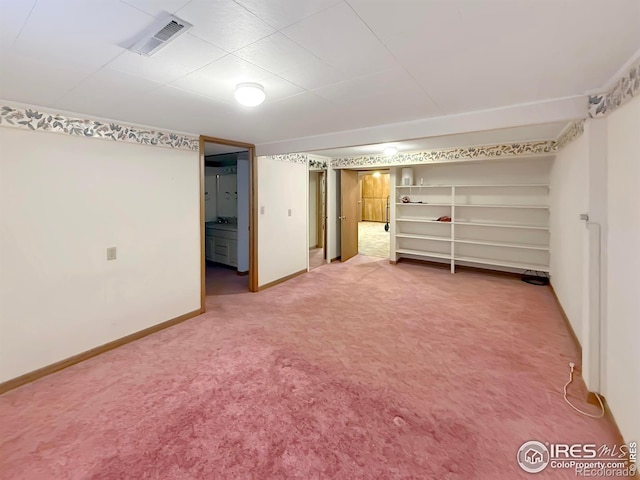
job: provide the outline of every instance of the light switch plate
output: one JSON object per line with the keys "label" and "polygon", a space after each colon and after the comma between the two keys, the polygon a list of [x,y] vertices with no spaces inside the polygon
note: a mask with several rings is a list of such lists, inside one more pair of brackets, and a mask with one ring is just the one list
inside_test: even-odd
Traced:
{"label": "light switch plate", "polygon": [[265,212],[265,208],[264,206],[260,206],[260,214],[264,214]]}
{"label": "light switch plate", "polygon": [[290,209],[288,209],[288,216],[292,216],[292,210]]}
{"label": "light switch plate", "polygon": [[115,247],[108,247],[107,250],[107,259],[108,261],[112,260],[116,260],[117,256],[117,248]]}

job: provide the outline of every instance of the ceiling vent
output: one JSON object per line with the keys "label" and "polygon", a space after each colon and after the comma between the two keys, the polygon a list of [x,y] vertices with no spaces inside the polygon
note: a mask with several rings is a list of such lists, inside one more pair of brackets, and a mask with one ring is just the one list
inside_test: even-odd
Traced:
{"label": "ceiling vent", "polygon": [[143,38],[132,46],[130,50],[136,53],[147,56],[153,55],[191,28],[193,25],[178,18],[172,16],[166,19],[163,19],[161,23],[154,24],[154,28]]}

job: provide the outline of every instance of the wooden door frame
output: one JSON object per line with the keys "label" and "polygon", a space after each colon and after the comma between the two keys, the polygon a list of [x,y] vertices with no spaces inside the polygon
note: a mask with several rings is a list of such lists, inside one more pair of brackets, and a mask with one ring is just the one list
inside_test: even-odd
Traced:
{"label": "wooden door frame", "polygon": [[357,221],[361,222],[363,218],[364,207],[363,200],[363,178],[364,174],[360,171],[358,171],[358,180],[359,198],[358,202]]}
{"label": "wooden door frame", "polygon": [[[389,174],[389,182],[391,182],[391,175],[390,175],[392,167],[383,167],[379,168],[369,167],[364,168],[343,168],[335,169],[336,172],[341,172],[347,170],[354,171],[358,172],[358,181],[360,181],[361,174],[365,174],[372,173],[376,171]],[[336,213],[339,219],[341,215],[342,209],[342,192],[338,197],[338,203],[336,207]],[[341,239],[342,235],[336,237],[336,239],[340,246],[340,255],[330,261],[341,259],[342,255],[342,245]],[[341,185],[341,176],[337,174],[337,183]],[[391,189],[391,183],[390,184],[390,191]],[[394,201],[391,198],[390,201]],[[358,239],[358,245],[359,243],[359,237]]]}
{"label": "wooden door frame", "polygon": [[[316,172],[316,228],[317,228],[316,235],[316,241],[319,248],[322,243],[321,248],[326,252],[325,248],[326,244],[326,205],[327,193],[326,182],[327,174],[326,170],[320,170]],[[324,197],[322,192],[321,183],[323,179],[325,183],[324,192]],[[324,210],[322,207],[324,204]],[[322,230],[322,236],[320,233]]]}
{"label": "wooden door frame", "polygon": [[200,166],[200,238],[201,292],[201,311],[205,312],[206,289],[205,246],[205,203],[204,199],[205,185],[205,160],[204,149],[205,143],[215,143],[237,147],[248,150],[250,178],[249,193],[249,273],[248,277],[249,291],[258,292],[258,256],[257,217],[257,159],[255,155],[255,145],[236,141],[200,135],[199,140]]}

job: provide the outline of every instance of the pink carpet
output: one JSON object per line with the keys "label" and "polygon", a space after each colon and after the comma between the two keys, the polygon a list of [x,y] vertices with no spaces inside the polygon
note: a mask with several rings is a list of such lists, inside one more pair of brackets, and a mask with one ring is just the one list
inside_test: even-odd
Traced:
{"label": "pink carpet", "polygon": [[[330,264],[263,292],[208,297],[208,313],[0,396],[0,478],[13,480],[112,479],[453,479],[576,478],[572,471],[548,471],[533,476],[522,471],[516,463],[516,452],[524,441],[619,443],[611,423],[578,415],[563,401],[562,392],[569,360],[577,361],[575,350],[549,290],[512,279],[467,272],[452,274],[439,269],[358,257],[344,264]],[[596,410],[582,401],[581,381],[571,389],[574,402],[586,409]]]}

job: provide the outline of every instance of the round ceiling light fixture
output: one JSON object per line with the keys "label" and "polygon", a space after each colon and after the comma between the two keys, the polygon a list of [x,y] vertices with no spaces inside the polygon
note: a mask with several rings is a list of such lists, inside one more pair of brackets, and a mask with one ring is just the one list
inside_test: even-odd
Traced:
{"label": "round ceiling light fixture", "polygon": [[391,156],[395,155],[398,151],[397,148],[393,147],[388,147],[384,149],[384,154],[387,156]]}
{"label": "round ceiling light fixture", "polygon": [[247,106],[257,106],[264,102],[266,95],[263,86],[257,83],[241,83],[236,86],[235,95],[236,100],[242,105]]}

